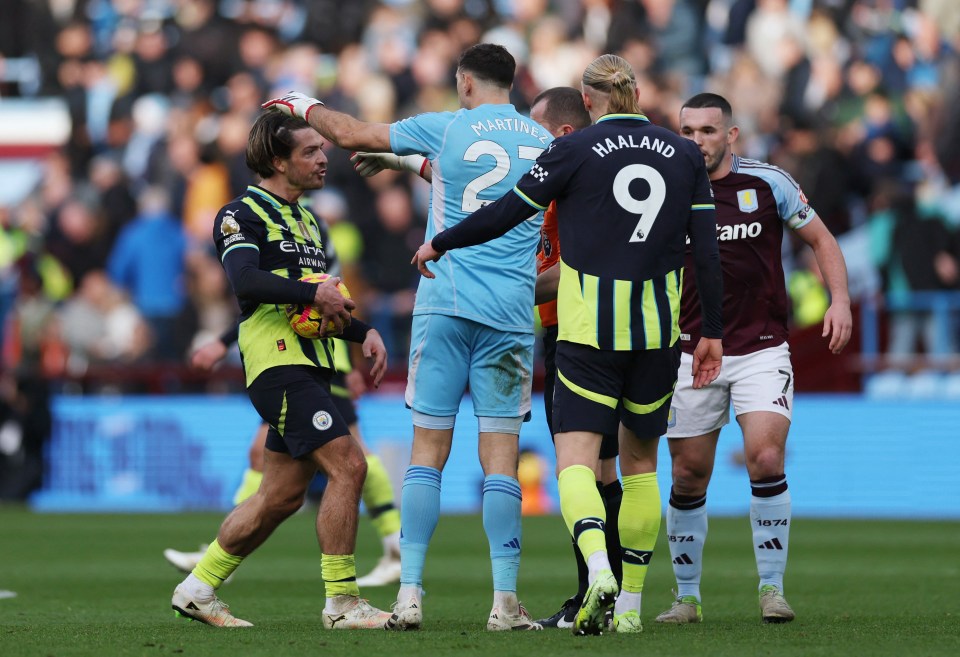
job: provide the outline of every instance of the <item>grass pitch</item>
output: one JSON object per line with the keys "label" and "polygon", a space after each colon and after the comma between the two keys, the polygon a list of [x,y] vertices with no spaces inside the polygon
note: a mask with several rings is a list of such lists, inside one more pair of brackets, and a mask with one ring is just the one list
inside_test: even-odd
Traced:
{"label": "grass pitch", "polygon": [[[160,555],[165,546],[188,550],[212,539],[222,516],[215,514],[159,515],[39,515],[18,508],[0,507],[0,590],[13,590],[18,596],[0,600],[0,656],[230,656],[494,655],[501,657],[550,655],[737,656],[888,655],[900,657],[960,654],[960,566],[960,523],[796,519],[792,530],[786,593],[799,618],[788,625],[761,625],[757,606],[756,575],[747,519],[711,518],[703,584],[704,624],[696,626],[659,626],[652,618],[671,604],[673,580],[663,533],[645,585],[642,635],[578,637],[556,630],[537,633],[488,633],[483,630],[491,602],[487,546],[479,516],[443,516],[427,559],[424,629],[415,633],[343,632],[323,631],[319,615],[324,599],[311,511],[289,519],[220,592],[238,616],[255,623],[254,629],[220,630],[173,617],[169,597],[181,577]],[[575,588],[575,571],[566,532],[560,517],[524,518],[524,550],[519,596],[535,617],[550,615]],[[358,549],[358,570],[365,573],[379,556],[379,542],[369,524],[363,524]],[[397,593],[394,586],[363,591],[373,604],[387,609]]]}

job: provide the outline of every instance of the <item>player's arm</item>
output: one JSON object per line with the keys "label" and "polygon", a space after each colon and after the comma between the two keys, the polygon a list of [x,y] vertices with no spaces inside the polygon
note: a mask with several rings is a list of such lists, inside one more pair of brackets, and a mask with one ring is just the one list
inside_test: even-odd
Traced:
{"label": "player's arm", "polygon": [[226,355],[230,347],[238,340],[239,328],[239,323],[234,323],[217,338],[205,343],[192,352],[190,360],[191,366],[198,369],[206,371],[211,371]]}
{"label": "player's arm", "polygon": [[428,182],[432,182],[432,168],[428,159],[421,154],[397,155],[391,152],[378,153],[358,152],[352,155],[350,160],[354,165],[355,170],[363,177],[369,177],[377,174],[384,170],[408,171],[417,175]]}
{"label": "player's arm", "polygon": [[426,266],[426,262],[438,260],[446,250],[485,243],[504,234],[524,221],[546,210],[552,200],[561,195],[572,174],[578,167],[582,157],[565,136],[551,142],[547,150],[540,154],[530,171],[523,176],[512,190],[493,203],[481,208],[454,226],[437,234],[430,243],[422,245],[411,261],[426,278],[435,278]]}
{"label": "player's arm", "polygon": [[355,302],[342,296],[337,287],[340,281],[337,277],[330,278],[319,284],[287,279],[259,268],[259,252],[257,248],[237,248],[231,247],[225,251],[222,257],[224,270],[238,298],[259,303],[275,304],[286,303],[299,303],[313,306],[322,314],[321,335],[325,334],[328,323],[332,321],[338,333],[351,322],[350,310],[356,307]]}
{"label": "player's arm", "polygon": [[537,275],[535,287],[535,306],[552,301],[557,299],[560,277],[560,264],[557,263]]}
{"label": "player's arm", "polygon": [[841,250],[835,238],[823,222],[817,215],[810,221],[795,231],[798,236],[812,248],[817,262],[830,293],[831,303],[824,317],[822,337],[830,337],[829,348],[832,353],[837,354],[841,352],[852,336],[852,318],[845,261]]}
{"label": "player's arm", "polygon": [[380,334],[370,326],[358,319],[353,319],[338,337],[344,340],[361,344],[361,350],[365,358],[371,361],[370,372],[375,387],[378,387],[387,369],[387,350]]}
{"label": "player's arm", "polygon": [[410,262],[416,265],[421,274],[428,278],[435,278],[434,274],[427,268],[426,263],[437,260],[448,250],[481,244],[501,236],[511,229],[544,209],[530,204],[514,189],[493,203],[482,207],[454,226],[439,233],[429,242],[422,245]]}
{"label": "player's arm", "polygon": [[391,150],[389,124],[364,122],[344,113],[329,109],[319,100],[297,92],[291,92],[280,98],[272,99],[261,105],[265,109],[273,109],[302,118],[310,124],[316,131],[341,148],[354,151],[382,152]]}
{"label": "player's arm", "polygon": [[694,350],[692,373],[694,378],[693,387],[698,389],[714,381],[719,374],[722,361],[722,337],[723,333],[722,312],[722,273],[716,236],[716,225],[715,210],[711,208],[691,211],[692,219],[688,225],[695,265],[698,292],[700,297],[702,321],[701,338]]}
{"label": "player's arm", "polygon": [[702,316],[701,338],[694,350],[692,370],[694,388],[700,388],[714,381],[720,373],[722,354],[723,321],[722,317],[723,279],[716,232],[716,210],[704,160],[696,153],[693,158],[696,162],[694,187],[695,191],[688,217],[687,231],[691,244]]}

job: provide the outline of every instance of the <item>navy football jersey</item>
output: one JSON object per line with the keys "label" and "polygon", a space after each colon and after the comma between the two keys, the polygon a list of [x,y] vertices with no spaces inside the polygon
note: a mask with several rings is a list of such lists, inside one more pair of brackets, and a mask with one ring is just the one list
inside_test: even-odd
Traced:
{"label": "navy football jersey", "polygon": [[[300,203],[290,203],[258,186],[250,185],[245,192],[222,208],[215,219],[213,231],[214,242],[224,266],[232,253],[243,250],[254,250],[258,255],[260,269],[294,281],[308,273],[328,271],[327,239],[313,214]],[[281,365],[312,365],[334,369],[333,343],[329,338],[308,339],[297,335],[292,329],[281,305],[264,303],[238,297],[241,313],[238,339],[248,386],[264,370]]]}
{"label": "navy football jersey", "polygon": [[714,202],[702,154],[693,142],[651,123],[640,114],[612,114],[601,117],[595,125],[555,140],[513,190],[531,207],[542,210],[556,199],[561,249],[561,279],[558,295],[559,339],[611,350],[657,349],[673,346],[680,334],[678,325],[686,238],[691,222],[715,223]]}

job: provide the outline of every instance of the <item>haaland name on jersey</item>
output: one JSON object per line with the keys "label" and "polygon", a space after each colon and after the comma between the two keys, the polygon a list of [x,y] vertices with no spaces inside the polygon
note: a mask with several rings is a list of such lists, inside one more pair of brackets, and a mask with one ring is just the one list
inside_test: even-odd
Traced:
{"label": "haaland name on jersey", "polygon": [[644,136],[638,145],[636,142],[632,133],[628,135],[617,135],[619,142],[615,142],[610,138],[606,138],[604,142],[597,142],[591,149],[602,158],[609,154],[610,152],[624,148],[642,148],[655,151],[667,158],[673,157],[676,148],[655,137],[652,141],[648,136]]}
{"label": "haaland name on jersey", "polygon": [[485,132],[504,131],[519,132],[538,139],[544,145],[554,137],[546,132],[540,126],[532,125],[527,122],[520,119],[507,117],[500,117],[493,119],[481,120],[469,125],[477,137]]}

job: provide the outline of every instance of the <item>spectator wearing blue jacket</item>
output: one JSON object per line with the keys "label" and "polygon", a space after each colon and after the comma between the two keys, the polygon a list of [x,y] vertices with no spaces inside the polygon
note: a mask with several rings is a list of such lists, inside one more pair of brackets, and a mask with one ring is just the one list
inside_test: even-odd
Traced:
{"label": "spectator wearing blue jacket", "polygon": [[181,221],[171,213],[169,197],[165,191],[157,187],[148,187],[138,197],[139,213],[121,232],[109,256],[108,273],[113,282],[126,291],[149,324],[153,337],[153,356],[159,360],[179,360],[183,355],[183,344],[177,327],[188,302],[185,286],[185,261],[188,242]]}

